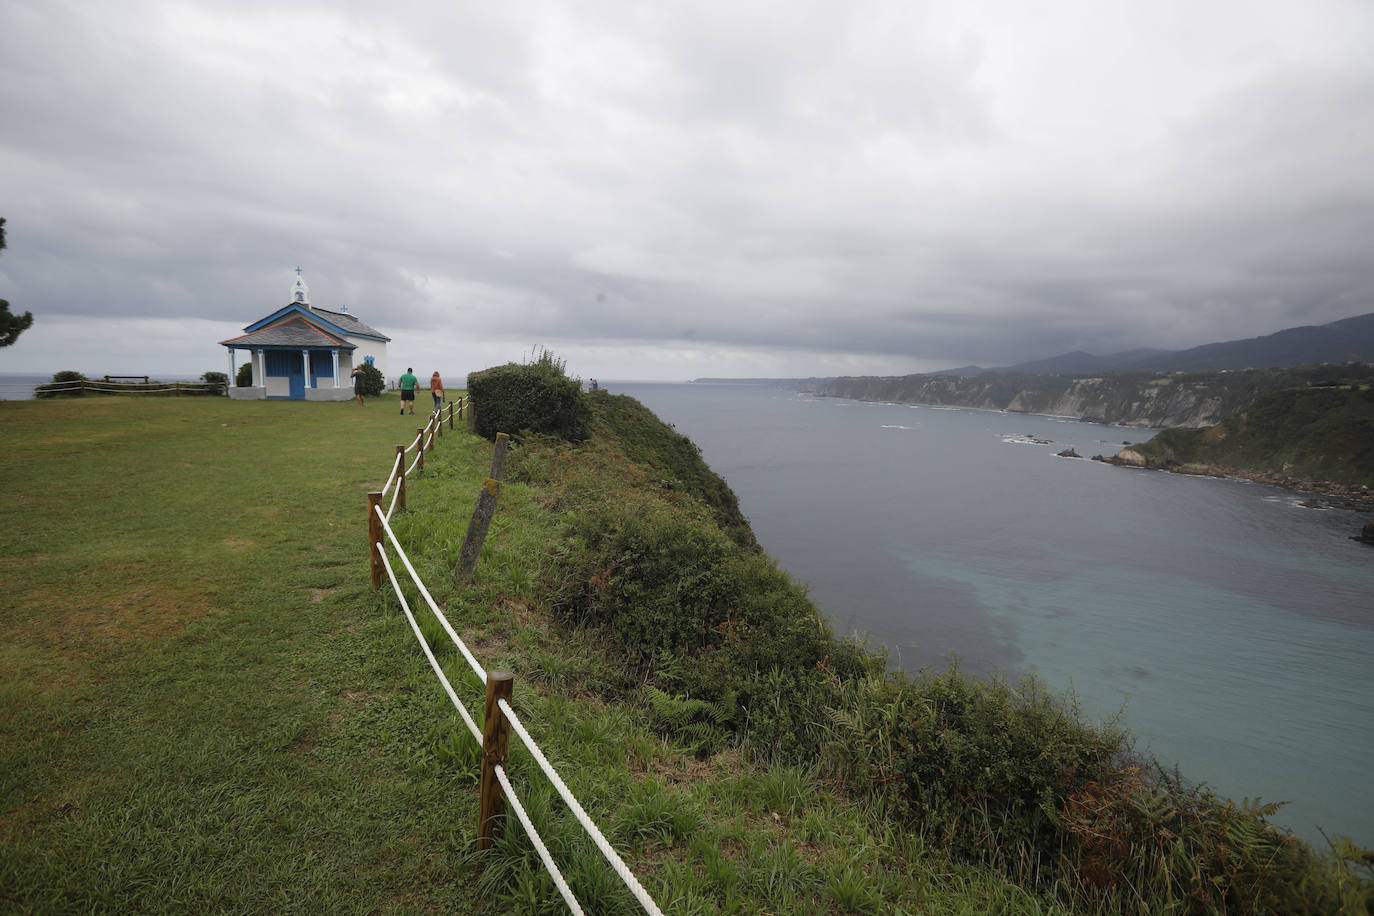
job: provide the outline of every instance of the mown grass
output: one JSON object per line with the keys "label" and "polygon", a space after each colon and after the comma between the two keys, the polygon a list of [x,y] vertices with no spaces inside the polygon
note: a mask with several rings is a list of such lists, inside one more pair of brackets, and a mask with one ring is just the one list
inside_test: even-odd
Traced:
{"label": "mown grass", "polygon": [[[562,912],[564,907],[519,828],[511,822],[493,853],[475,852],[477,754],[417,647],[393,597],[369,589],[364,492],[382,485],[395,443],[409,442],[417,423],[385,396],[367,405],[95,398],[0,403],[5,442],[0,642],[0,909],[16,912]],[[517,672],[516,706],[579,797],[667,913],[941,912],[1058,912],[1047,896],[1025,892],[987,869],[954,863],[875,806],[861,804],[808,767],[756,765],[728,746],[702,758],[655,731],[639,690],[592,631],[560,627],[545,611],[542,586],[563,532],[550,508],[561,496],[532,484],[508,483],[473,586],[459,588],[449,575],[490,453],[485,441],[461,432],[443,437],[394,522],[423,578],[485,665]],[[526,806],[589,912],[631,913],[637,908],[517,745],[510,767]],[[441,648],[440,659],[476,710],[481,693],[456,651]]]}

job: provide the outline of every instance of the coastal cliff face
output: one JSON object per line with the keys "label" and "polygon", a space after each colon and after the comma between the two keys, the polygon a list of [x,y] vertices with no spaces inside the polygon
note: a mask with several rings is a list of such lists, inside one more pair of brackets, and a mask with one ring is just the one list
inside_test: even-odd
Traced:
{"label": "coastal cliff face", "polygon": [[1265,483],[1369,501],[1374,483],[1374,390],[1367,388],[1290,389],[1262,399],[1243,412],[1207,429],[1167,429],[1145,443],[1126,448],[1104,461],[1123,466],[1161,469],[1190,474],[1243,477]]}
{"label": "coastal cliff face", "polygon": [[1000,373],[985,373],[972,377],[941,376],[857,377],[815,380],[801,387],[817,395],[864,400],[939,406],[953,406],[1061,416],[1130,426],[1195,428],[1213,425],[1237,414],[1261,398],[1306,381],[1303,371],[1261,369],[1253,370],[1171,374],[1123,373],[1088,378]]}

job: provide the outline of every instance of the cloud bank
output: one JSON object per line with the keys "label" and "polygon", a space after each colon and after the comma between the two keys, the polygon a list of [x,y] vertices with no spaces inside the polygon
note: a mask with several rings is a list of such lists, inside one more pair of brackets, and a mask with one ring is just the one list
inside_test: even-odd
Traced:
{"label": "cloud bank", "polygon": [[218,341],[282,304],[299,264],[319,306],[348,308],[393,337],[393,358],[458,374],[550,345],[581,375],[623,378],[904,372],[1142,346],[1183,347],[1374,311],[1374,54],[1374,9],[1364,2],[1063,2],[1046,9],[1010,2],[741,3],[722,8],[614,3],[412,4],[402,10],[357,4],[11,2],[0,7],[0,198],[11,247],[0,256],[0,294],[37,323],[0,357],[0,371],[199,371],[224,368]]}

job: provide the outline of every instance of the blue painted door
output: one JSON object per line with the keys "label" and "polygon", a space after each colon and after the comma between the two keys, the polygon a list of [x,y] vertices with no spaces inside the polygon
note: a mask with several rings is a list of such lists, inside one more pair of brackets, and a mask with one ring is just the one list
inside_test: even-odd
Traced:
{"label": "blue painted door", "polygon": [[294,399],[304,399],[304,363],[305,357],[303,353],[297,352],[290,354],[288,375],[290,388],[290,397]]}

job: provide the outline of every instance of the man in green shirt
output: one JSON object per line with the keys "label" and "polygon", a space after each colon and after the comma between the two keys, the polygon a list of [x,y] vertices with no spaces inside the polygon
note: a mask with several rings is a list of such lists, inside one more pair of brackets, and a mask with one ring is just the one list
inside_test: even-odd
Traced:
{"label": "man in green shirt", "polygon": [[405,415],[408,401],[409,413],[414,415],[414,405],[415,393],[418,382],[412,368],[408,368],[406,372],[400,377],[399,382],[402,402],[401,413]]}

